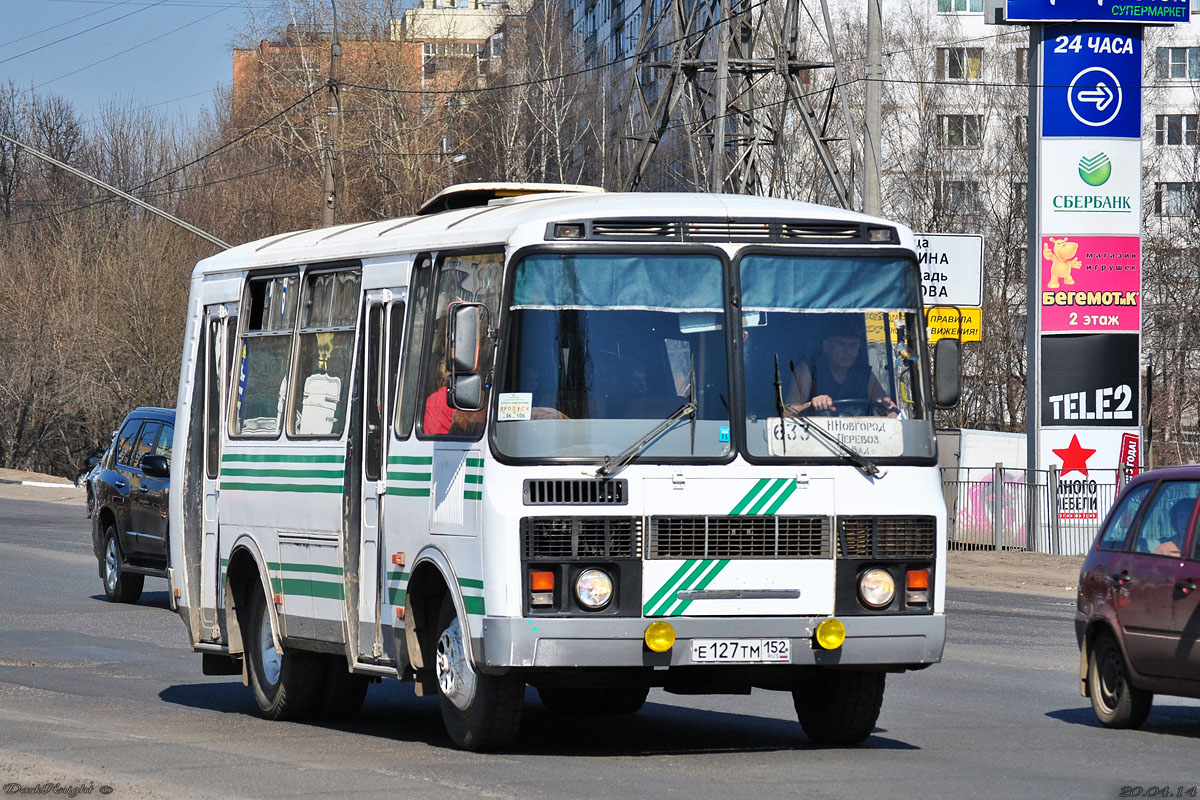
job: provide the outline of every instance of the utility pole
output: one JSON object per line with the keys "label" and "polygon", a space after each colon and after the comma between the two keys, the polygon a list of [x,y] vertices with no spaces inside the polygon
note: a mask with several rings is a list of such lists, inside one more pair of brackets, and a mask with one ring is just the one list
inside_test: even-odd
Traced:
{"label": "utility pole", "polygon": [[333,11],[333,20],[331,36],[329,73],[327,84],[329,92],[328,121],[326,136],[324,159],[324,180],[321,216],[322,227],[329,227],[335,224],[337,201],[336,149],[338,129],[341,115],[337,66],[342,53],[338,35],[336,0],[331,0]]}
{"label": "utility pole", "polygon": [[863,209],[864,213],[878,216],[882,214],[880,160],[882,62],[881,0],[867,0],[867,43],[864,97],[864,158]]}

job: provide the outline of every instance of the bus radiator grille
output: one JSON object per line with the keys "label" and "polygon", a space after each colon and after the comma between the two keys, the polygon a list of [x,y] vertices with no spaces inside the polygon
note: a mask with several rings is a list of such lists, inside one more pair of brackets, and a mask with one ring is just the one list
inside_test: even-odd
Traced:
{"label": "bus radiator grille", "polygon": [[655,516],[650,518],[647,558],[791,559],[810,558],[832,558],[831,522],[827,516],[740,516]]}
{"label": "bus radiator grille", "polygon": [[523,500],[525,505],[626,505],[628,501],[628,485],[626,479],[604,480],[544,479],[525,479],[523,486]]}
{"label": "bus radiator grille", "polygon": [[935,555],[936,533],[936,522],[933,516],[845,516],[838,519],[841,558],[931,558]]}
{"label": "bus radiator grille", "polygon": [[640,557],[641,519],[633,517],[525,517],[520,521],[521,542],[523,558],[530,560],[610,559]]}

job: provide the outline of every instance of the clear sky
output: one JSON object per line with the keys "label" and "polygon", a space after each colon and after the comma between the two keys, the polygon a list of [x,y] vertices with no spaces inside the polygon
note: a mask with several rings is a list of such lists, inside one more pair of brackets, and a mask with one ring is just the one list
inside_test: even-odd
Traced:
{"label": "clear sky", "polygon": [[202,108],[212,106],[214,88],[231,84],[231,48],[241,32],[248,31],[251,15],[269,10],[271,0],[0,0],[0,80],[66,97],[84,119],[91,119],[100,107],[111,100],[130,101],[136,107],[152,107],[172,120],[194,121]]}

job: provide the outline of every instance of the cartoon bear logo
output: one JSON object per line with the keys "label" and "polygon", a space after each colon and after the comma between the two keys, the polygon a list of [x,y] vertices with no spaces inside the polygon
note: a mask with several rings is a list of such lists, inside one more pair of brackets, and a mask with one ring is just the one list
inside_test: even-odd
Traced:
{"label": "cartoon bear logo", "polygon": [[1067,285],[1074,285],[1075,281],[1071,274],[1072,270],[1082,267],[1081,261],[1075,258],[1079,245],[1065,237],[1060,239],[1049,237],[1049,243],[1043,245],[1043,257],[1051,261],[1050,271],[1051,275],[1048,285],[1051,289],[1059,288],[1060,280]]}

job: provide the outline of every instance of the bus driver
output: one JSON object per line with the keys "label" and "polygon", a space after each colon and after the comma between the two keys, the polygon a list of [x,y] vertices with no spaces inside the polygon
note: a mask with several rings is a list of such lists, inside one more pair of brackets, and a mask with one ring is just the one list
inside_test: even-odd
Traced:
{"label": "bus driver", "polygon": [[829,314],[823,322],[820,349],[811,360],[804,358],[794,371],[794,379],[787,398],[787,408],[794,413],[839,414],[838,403],[843,403],[842,414],[870,414],[873,408],[891,418],[897,418],[899,410],[861,355],[864,350],[864,324],[862,314]]}

